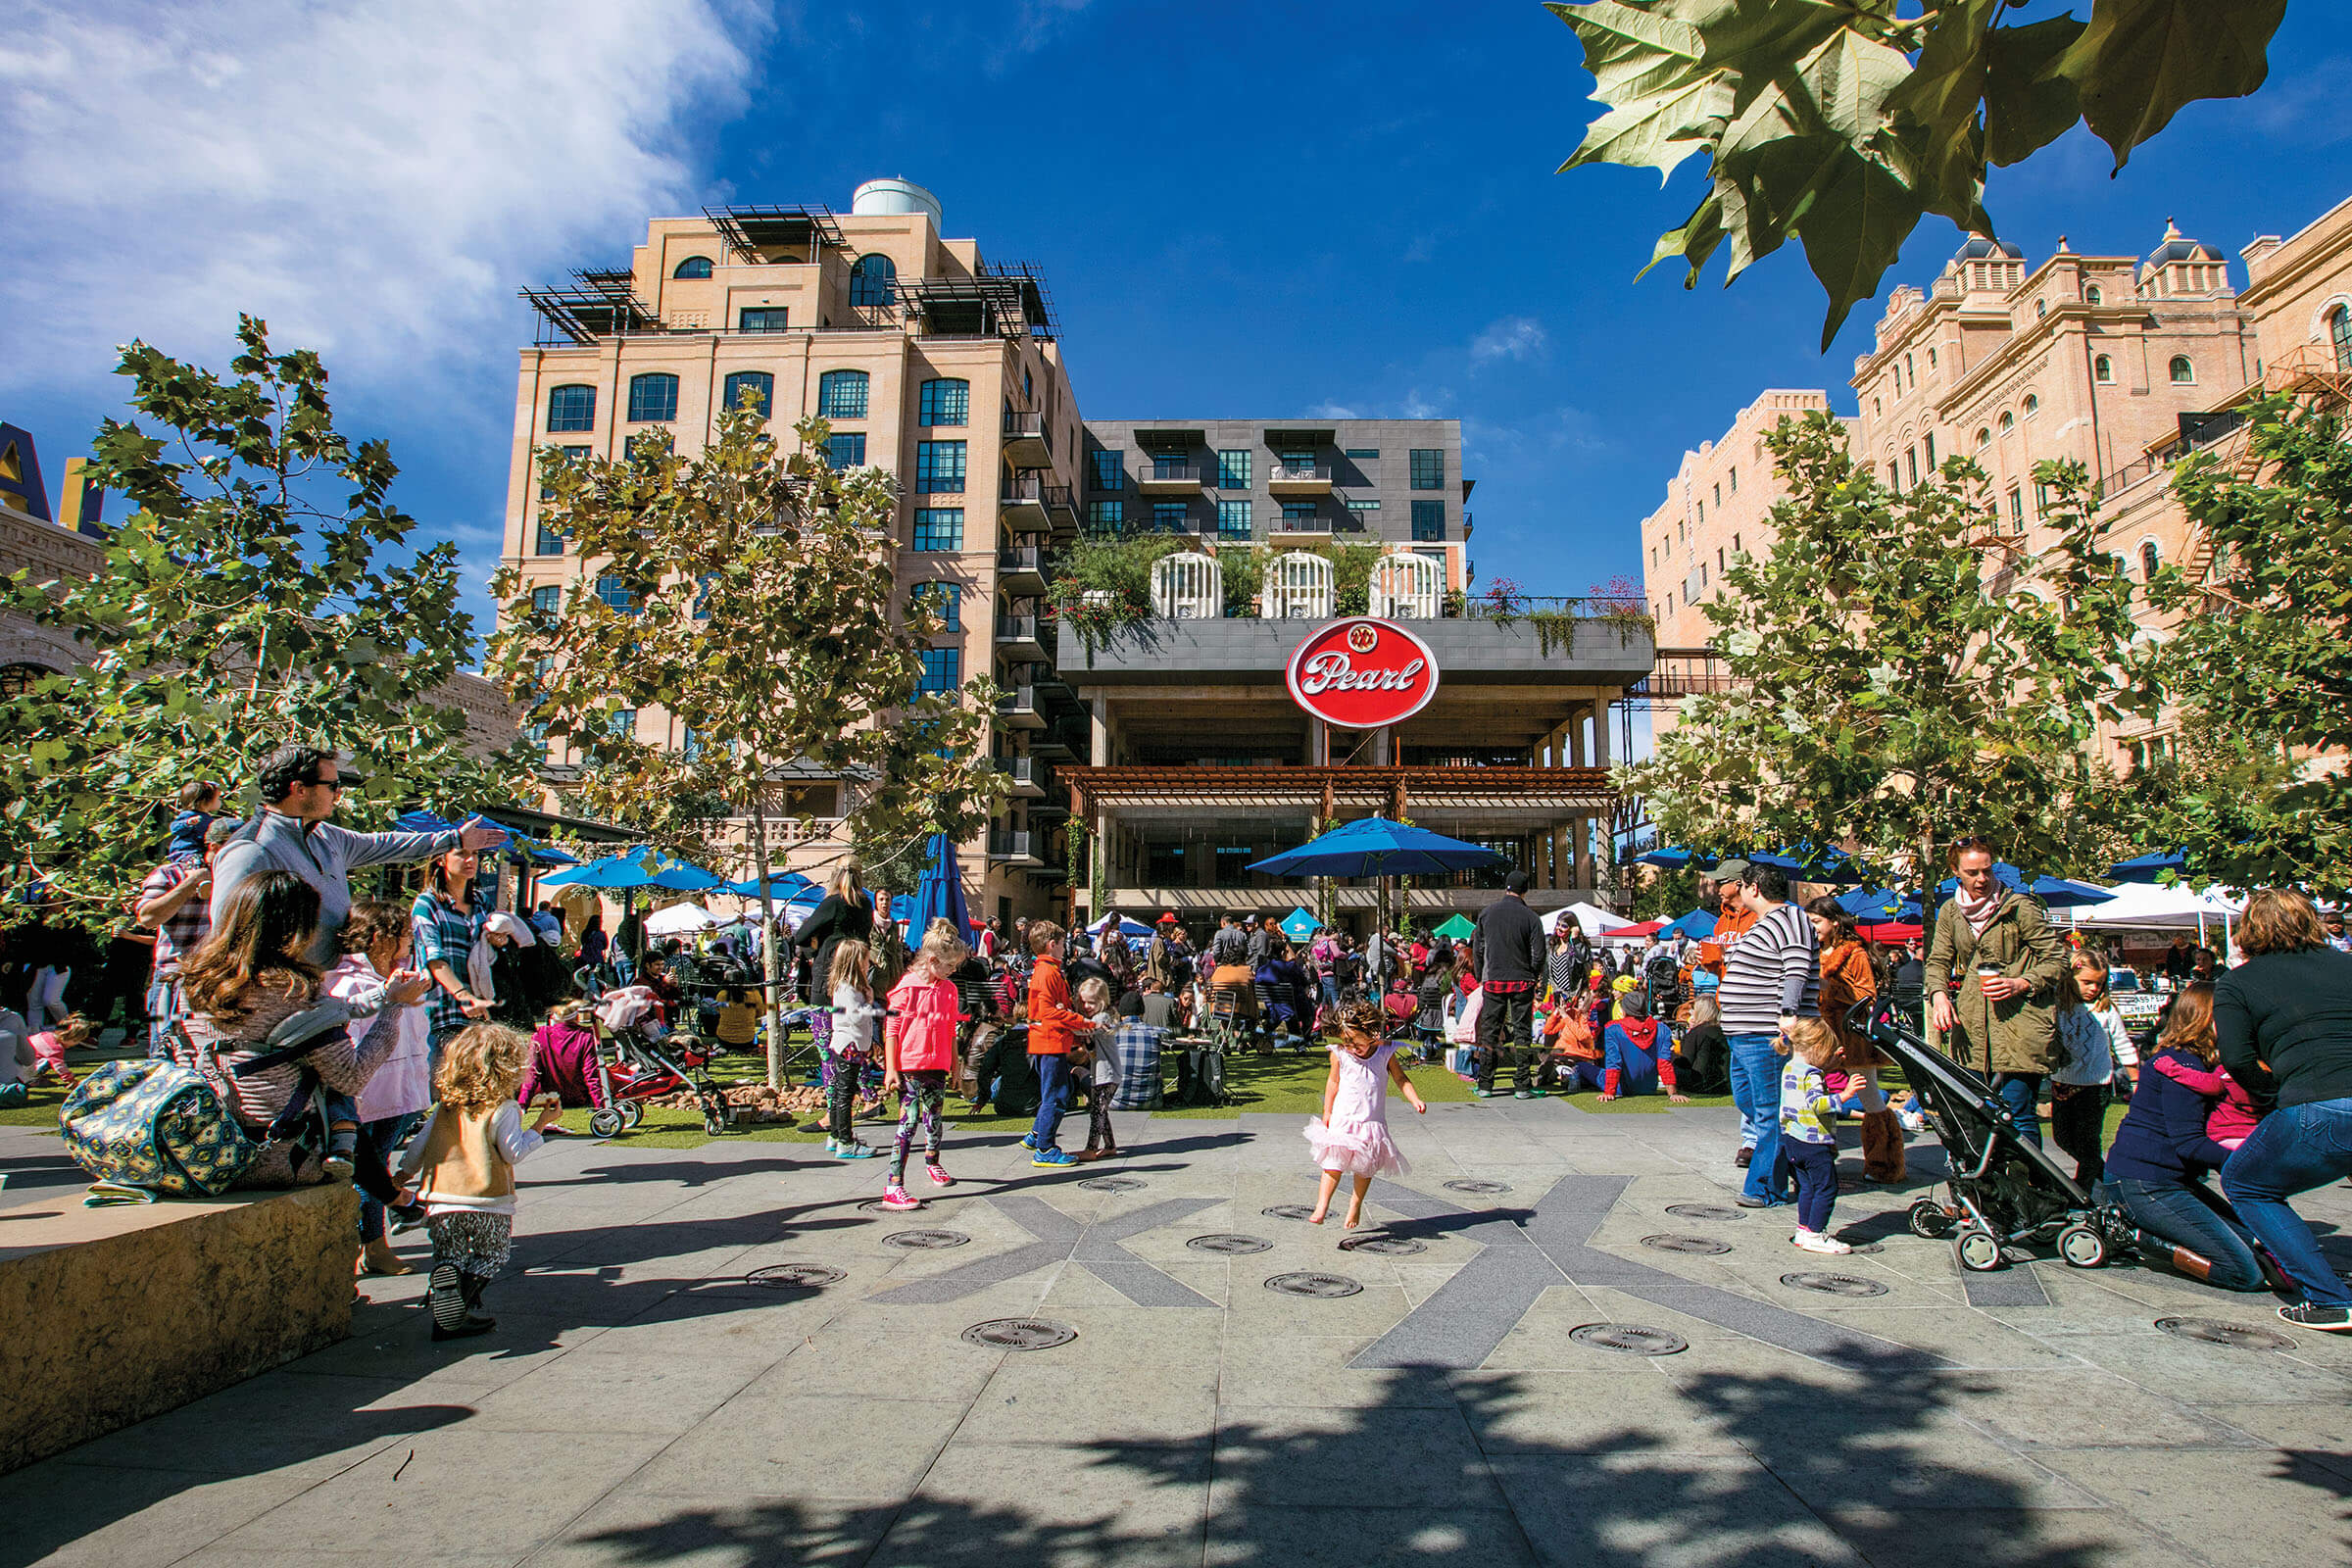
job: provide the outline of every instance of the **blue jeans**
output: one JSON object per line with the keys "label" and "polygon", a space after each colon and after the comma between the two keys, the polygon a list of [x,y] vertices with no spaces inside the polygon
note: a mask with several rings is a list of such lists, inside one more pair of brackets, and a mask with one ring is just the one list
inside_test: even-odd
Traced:
{"label": "blue jeans", "polygon": [[2119,1203],[2142,1232],[2199,1255],[2211,1266],[2206,1282],[2220,1289],[2246,1292],[2260,1291],[2264,1286],[2261,1267],[2252,1248],[2253,1237],[2221,1200],[2200,1182],[2156,1183],[2125,1179],[2107,1179],[2095,1184],[2094,1193],[2099,1201]]}
{"label": "blue jeans", "polygon": [[2022,1136],[2039,1148],[2042,1141],[2036,1105],[2044,1075],[2020,1073],[1995,1073],[1990,1082],[1996,1098],[2004,1103],[2016,1119]]}
{"label": "blue jeans", "polygon": [[1740,1114],[1742,1145],[1753,1150],[1743,1189],[1745,1195],[1771,1202],[1786,1202],[1793,1199],[1792,1178],[1782,1152],[1779,1123],[1781,1075],[1786,1062],[1776,1048],[1776,1034],[1731,1034],[1729,1038],[1732,1094]]}
{"label": "blue jeans", "polygon": [[1029,1058],[1036,1069],[1040,1099],[1031,1135],[1039,1152],[1056,1147],[1058,1124],[1064,1109],[1069,1079],[1067,1058],[1065,1054],[1033,1053]]}
{"label": "blue jeans", "polygon": [[2279,1107],[2263,1118],[2222,1170],[2222,1185],[2245,1224],[2313,1304],[2352,1307],[2352,1293],[2321,1252],[2308,1226],[2285,1200],[2352,1174],[2352,1098]]}
{"label": "blue jeans", "polygon": [[[397,1152],[421,1119],[421,1112],[412,1112],[359,1124],[362,1152],[371,1152],[374,1161],[388,1168]],[[386,1236],[385,1205],[364,1190],[361,1197],[360,1233],[363,1242],[378,1240]]]}

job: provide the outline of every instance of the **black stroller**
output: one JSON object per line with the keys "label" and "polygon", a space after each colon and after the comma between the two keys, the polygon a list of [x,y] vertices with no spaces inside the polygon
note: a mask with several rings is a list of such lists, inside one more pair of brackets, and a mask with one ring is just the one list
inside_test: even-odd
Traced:
{"label": "black stroller", "polygon": [[1847,1028],[1863,1032],[1901,1066],[1947,1156],[1949,1204],[1930,1195],[1913,1203],[1907,1215],[1910,1231],[1926,1239],[1951,1238],[1955,1259],[1965,1271],[1989,1271],[2002,1267],[2009,1246],[2050,1245],[2063,1262],[2078,1268],[2097,1268],[2119,1252],[2136,1250],[2141,1234],[2120,1206],[2096,1203],[2041,1148],[2023,1137],[2013,1114],[1983,1080],[1910,1031],[1890,1002],[1864,1001],[1848,1015]]}

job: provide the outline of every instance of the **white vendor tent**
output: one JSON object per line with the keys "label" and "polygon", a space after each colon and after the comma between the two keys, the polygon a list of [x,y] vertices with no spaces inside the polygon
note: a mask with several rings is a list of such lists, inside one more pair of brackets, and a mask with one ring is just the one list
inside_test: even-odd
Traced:
{"label": "white vendor tent", "polygon": [[1586,903],[1579,902],[1548,912],[1542,919],[1547,935],[1556,931],[1560,920],[1573,914],[1589,940],[1597,940],[1608,931],[1636,923],[1624,917]]}
{"label": "white vendor tent", "polygon": [[645,923],[645,931],[650,937],[666,937],[695,933],[714,927],[718,922],[701,904],[689,901],[660,909],[648,917]]}
{"label": "white vendor tent", "polygon": [[2227,939],[2243,906],[2229,900],[2214,889],[2199,891],[2180,886],[2126,883],[2112,887],[2113,900],[2072,911],[2074,927],[2085,930],[2137,930],[2199,931],[2201,942],[2209,928],[2218,928]]}

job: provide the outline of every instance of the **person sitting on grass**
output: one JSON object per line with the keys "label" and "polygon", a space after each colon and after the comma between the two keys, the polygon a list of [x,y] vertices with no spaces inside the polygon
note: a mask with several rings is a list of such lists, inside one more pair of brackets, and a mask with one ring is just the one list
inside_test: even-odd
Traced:
{"label": "person sitting on grass", "polygon": [[1620,1019],[1610,1024],[1603,1037],[1601,1102],[1611,1102],[1626,1096],[1651,1093],[1662,1087],[1673,1103],[1689,1103],[1689,1098],[1677,1089],[1676,1064],[1668,1039],[1649,1015],[1649,1000],[1646,992],[1637,987],[1623,995]]}

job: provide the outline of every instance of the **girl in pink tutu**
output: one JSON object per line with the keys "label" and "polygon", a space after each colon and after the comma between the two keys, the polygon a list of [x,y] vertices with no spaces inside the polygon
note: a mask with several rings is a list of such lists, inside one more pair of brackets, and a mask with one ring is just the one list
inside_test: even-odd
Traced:
{"label": "girl in pink tutu", "polygon": [[1363,1200],[1374,1175],[1405,1174],[1410,1167],[1391,1138],[1386,1122],[1387,1086],[1392,1077],[1418,1115],[1427,1108],[1396,1055],[1397,1045],[1386,1039],[1386,1016],[1378,1004],[1354,1003],[1342,1009],[1342,1042],[1332,1049],[1322,1117],[1311,1119],[1303,1131],[1322,1173],[1319,1193],[1309,1222],[1323,1224],[1343,1173],[1353,1177],[1352,1195],[1344,1227],[1351,1232],[1360,1226]]}

